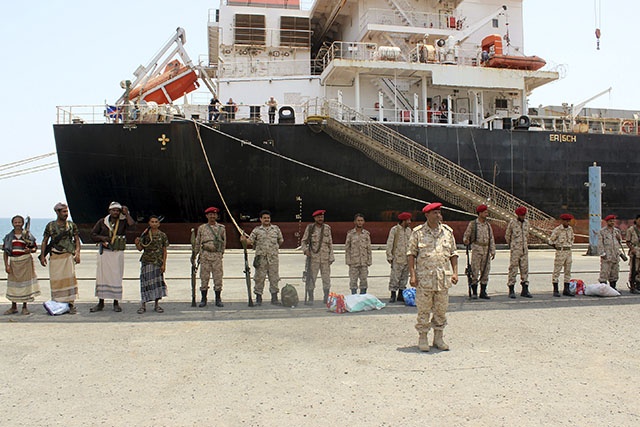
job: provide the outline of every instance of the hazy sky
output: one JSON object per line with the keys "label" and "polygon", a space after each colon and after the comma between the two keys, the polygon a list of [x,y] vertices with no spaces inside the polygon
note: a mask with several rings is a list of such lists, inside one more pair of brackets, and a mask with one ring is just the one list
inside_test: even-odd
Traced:
{"label": "hazy sky", "polygon": [[[1,151],[0,165],[55,151],[52,125],[56,120],[56,105],[97,105],[115,101],[121,94],[119,81],[130,78],[137,65],[145,64],[179,26],[186,28],[187,50],[194,61],[206,53],[206,28],[209,10],[217,7],[218,1],[189,0],[180,2],[162,0],[104,1],[70,0],[38,0],[27,2],[5,2],[0,33],[3,39],[1,78],[5,83],[4,102],[0,103]],[[637,49],[640,2],[628,0],[601,0],[601,49],[596,51],[594,2],[587,0],[525,0],[525,54],[542,56],[550,65],[564,64],[567,77],[537,90],[530,99],[530,106],[581,102],[612,85],[613,93],[591,102],[590,107],[640,109],[640,92],[636,78],[639,63]],[[54,203],[65,199],[58,168],[4,180],[1,175],[9,171],[0,170],[0,217],[9,217],[18,213],[35,217],[51,217]],[[54,156],[39,163],[55,161]]]}

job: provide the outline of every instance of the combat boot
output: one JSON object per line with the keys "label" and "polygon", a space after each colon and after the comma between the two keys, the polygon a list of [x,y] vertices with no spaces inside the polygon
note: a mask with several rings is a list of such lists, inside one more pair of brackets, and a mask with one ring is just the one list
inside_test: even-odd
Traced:
{"label": "combat boot", "polygon": [[478,299],[477,288],[477,284],[471,284],[471,286],[472,294],[471,299]]}
{"label": "combat boot", "polygon": [[520,296],[527,298],[532,298],[532,296],[529,291],[528,289],[529,287],[528,282],[522,282],[521,284],[522,288]]}
{"label": "combat boot", "polygon": [[395,303],[396,301],[396,291],[391,291],[391,296],[389,302],[390,303]]}
{"label": "combat boot", "polygon": [[434,335],[433,346],[438,348],[438,349],[443,351],[447,351],[449,350],[449,346],[443,341],[443,330],[436,330],[438,329],[434,330]]}
{"label": "combat boot", "polygon": [[617,290],[616,285],[617,287],[617,281],[610,281],[610,287]]}
{"label": "combat boot", "polygon": [[312,290],[308,290],[307,293],[307,300],[304,304],[309,306],[313,305],[314,301],[314,291]]}
{"label": "combat boot", "polygon": [[489,300],[490,298],[487,293],[486,291],[487,287],[487,284],[480,284],[481,290],[479,298]]}
{"label": "combat boot", "polygon": [[224,306],[221,299],[221,291],[215,291],[215,305],[218,307],[224,307]]}
{"label": "combat boot", "polygon": [[402,288],[400,289],[398,289],[397,296],[397,302],[401,302],[404,303],[403,291],[404,289]]}
{"label": "combat boot", "polygon": [[281,304],[278,300],[278,294],[279,293],[275,292],[271,294],[271,304],[274,305],[281,305]]}
{"label": "combat boot", "polygon": [[633,294],[640,294],[640,289],[639,291],[638,286],[636,282],[635,281],[631,281],[630,284],[630,293]]}
{"label": "combat boot", "polygon": [[357,290],[356,288],[352,288],[351,291],[351,293],[352,295],[357,294]]}
{"label": "combat boot", "polygon": [[95,312],[102,311],[104,308],[104,299],[99,299],[99,301],[97,305],[90,308],[90,312]]}
{"label": "combat boot", "polygon": [[361,288],[359,293],[362,294],[366,294],[367,292],[367,288]]}
{"label": "combat boot", "polygon": [[328,300],[330,291],[328,290],[323,290],[323,302],[326,306]]}
{"label": "combat boot", "polygon": [[575,297],[574,296],[576,295],[571,294],[569,287],[571,285],[568,283],[564,283],[564,286],[562,294],[565,296]]}
{"label": "combat boot", "polygon": [[508,293],[509,298],[514,299],[516,298],[515,292],[514,290],[515,286],[513,285],[508,285],[509,291],[509,295]]}
{"label": "combat boot", "polygon": [[421,332],[420,334],[419,332],[419,337],[418,346],[420,351],[427,352],[431,349],[430,348],[428,340],[427,332]]}
{"label": "combat boot", "polygon": [[558,286],[559,286],[558,283],[552,283],[553,287],[553,296],[556,297],[561,297]]}
{"label": "combat boot", "polygon": [[207,298],[208,290],[201,290],[201,302],[199,303],[199,307],[205,307],[207,304]]}
{"label": "combat boot", "polygon": [[262,304],[262,295],[260,294],[256,294],[255,303],[256,306],[261,306]]}

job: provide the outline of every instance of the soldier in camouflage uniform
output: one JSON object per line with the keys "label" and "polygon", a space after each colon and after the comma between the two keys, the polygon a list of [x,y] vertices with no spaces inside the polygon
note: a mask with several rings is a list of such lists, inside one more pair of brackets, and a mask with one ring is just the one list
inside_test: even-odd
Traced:
{"label": "soldier in camouflage uniform", "polygon": [[207,223],[199,226],[197,231],[195,247],[195,255],[200,254],[200,269],[201,287],[200,287],[202,299],[198,307],[203,307],[207,305],[207,297],[209,286],[209,280],[211,275],[213,276],[215,299],[215,305],[219,307],[224,307],[221,298],[221,293],[223,285],[223,256],[226,246],[226,228],[221,224],[217,223],[219,213],[219,209],[215,207],[208,207],[205,212],[207,219]]}
{"label": "soldier in camouflage uniform", "polygon": [[508,285],[510,298],[515,298],[515,294],[514,289],[516,280],[516,276],[519,269],[522,289],[520,296],[532,298],[528,288],[528,236],[530,228],[528,220],[525,217],[528,210],[524,207],[518,207],[515,211],[517,218],[510,221],[505,232],[505,239],[510,248],[510,262],[508,272]]}
{"label": "soldier in camouflage uniform", "polygon": [[278,226],[271,223],[271,213],[264,209],[260,214],[261,225],[253,229],[249,237],[241,236],[241,240],[246,241],[248,245],[253,245],[255,249],[254,264],[255,269],[254,282],[254,292],[256,295],[256,305],[261,305],[265,280],[268,275],[269,281],[269,290],[271,294],[271,304],[279,305],[278,298],[279,289],[278,284],[280,279],[279,274],[279,248],[283,242],[283,236],[281,231]]}
{"label": "soldier in camouflage uniform", "polygon": [[409,240],[407,251],[411,286],[416,287],[417,322],[415,326],[419,334],[418,348],[422,351],[430,351],[427,334],[429,329],[433,327],[434,331],[433,345],[441,350],[448,350],[449,346],[443,341],[443,330],[446,325],[446,313],[448,305],[448,288],[458,283],[458,259],[455,240],[452,229],[448,226],[442,223],[441,209],[441,203],[432,203],[422,208],[428,221],[414,229]]}
{"label": "soldier in camouflage uniform", "polygon": [[412,232],[411,225],[411,214],[407,212],[403,212],[398,215],[398,224],[391,228],[388,237],[386,245],[386,256],[387,260],[391,266],[389,285],[389,289],[391,293],[390,303],[396,302],[396,293],[398,302],[404,302],[403,295],[403,291],[406,287],[408,281],[408,277],[407,244]]}
{"label": "soldier in camouflage uniform", "polygon": [[463,242],[465,246],[471,245],[471,267],[473,279],[471,284],[472,290],[472,298],[477,300],[478,296],[477,291],[479,281],[481,289],[480,299],[490,299],[487,293],[487,288],[491,263],[495,256],[496,252],[494,235],[491,226],[487,220],[489,214],[487,205],[482,204],[476,207],[476,211],[478,215],[477,219],[469,223],[463,237]]}
{"label": "soldier in camouflage uniform", "polygon": [[553,294],[554,297],[560,297],[559,286],[558,280],[562,269],[564,269],[564,286],[562,294],[566,296],[574,296],[570,291],[569,286],[570,282],[572,259],[572,255],[571,251],[574,241],[574,231],[569,222],[574,218],[571,214],[565,213],[560,215],[561,224],[554,229],[549,239],[549,244],[555,248],[554,268],[552,276]]}
{"label": "soldier in camouflage uniform", "polygon": [[304,255],[307,257],[306,281],[305,285],[308,299],[306,305],[312,305],[314,300],[315,282],[319,271],[321,275],[323,286],[324,302],[326,303],[331,286],[330,277],[331,272],[330,267],[335,260],[333,248],[331,229],[329,225],[324,223],[324,218],[325,210],[317,210],[312,215],[315,222],[307,226],[304,233],[301,244]]}
{"label": "soldier in camouflage uniform", "polygon": [[637,215],[634,221],[634,225],[628,228],[626,234],[626,241],[629,248],[630,267],[629,282],[630,292],[633,294],[640,294],[640,215]]}
{"label": "soldier in camouflage uniform", "polygon": [[619,259],[622,248],[621,237],[621,231],[615,225],[616,215],[609,215],[603,219],[607,222],[607,226],[599,231],[598,246],[598,252],[600,255],[600,270],[599,283],[608,283],[615,290],[619,276]]}
{"label": "soldier in camouflage uniform", "polygon": [[349,267],[349,286],[352,294],[356,294],[358,290],[358,279],[360,286],[360,294],[366,294],[368,285],[367,284],[368,268],[372,263],[372,254],[370,233],[363,228],[365,221],[364,216],[358,212],[354,217],[355,228],[348,231],[345,242],[345,259],[346,263]]}

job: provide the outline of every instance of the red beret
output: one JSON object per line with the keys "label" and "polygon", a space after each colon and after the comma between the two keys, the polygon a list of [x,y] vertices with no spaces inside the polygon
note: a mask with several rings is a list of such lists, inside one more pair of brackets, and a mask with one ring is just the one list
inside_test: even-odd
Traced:
{"label": "red beret", "polygon": [[568,213],[564,213],[560,215],[560,219],[563,220],[570,220],[574,219],[573,215],[572,215]]}
{"label": "red beret", "polygon": [[423,214],[424,213],[427,213],[431,211],[440,209],[442,207],[442,203],[431,203],[427,205],[422,209]]}
{"label": "red beret", "polygon": [[215,207],[210,207],[205,210],[205,214],[212,213],[218,213],[219,211],[219,209]]}
{"label": "red beret", "polygon": [[487,205],[483,204],[477,206],[476,211],[478,213],[486,211],[488,209]]}
{"label": "red beret", "polygon": [[521,216],[525,215],[527,212],[527,211],[526,207],[520,206],[522,207],[518,207],[515,211],[516,215]]}
{"label": "red beret", "polygon": [[327,210],[317,210],[313,212],[312,217],[315,217],[319,215],[324,215],[326,211]]}
{"label": "red beret", "polygon": [[604,221],[607,221],[617,219],[617,216],[615,215],[611,214],[607,216],[604,219]]}
{"label": "red beret", "polygon": [[398,220],[402,221],[411,219],[412,217],[411,213],[407,212],[402,212],[397,216]]}

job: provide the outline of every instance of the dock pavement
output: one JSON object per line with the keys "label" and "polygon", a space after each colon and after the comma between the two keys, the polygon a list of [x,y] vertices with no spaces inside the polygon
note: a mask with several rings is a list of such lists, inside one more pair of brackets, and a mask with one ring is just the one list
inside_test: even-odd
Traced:
{"label": "dock pavement", "polygon": [[[242,251],[228,250],[224,257],[224,307],[191,308],[190,251],[181,247],[170,249],[166,277],[169,294],[161,303],[166,313],[136,313],[139,299],[139,253],[130,249],[126,251],[123,313],[112,312],[109,300],[104,312],[88,313],[94,302],[96,250],[85,246],[77,272],[80,290],[77,315],[48,316],[41,305],[50,297],[47,268],[36,266],[43,294],[30,307],[32,316],[0,316],[2,379],[0,383],[0,408],[4,425],[269,426],[294,425],[322,426],[332,423],[357,426],[634,426],[640,423],[638,370],[640,299],[626,290],[628,264],[621,263],[620,297],[602,298],[581,296],[554,298],[551,293],[552,250],[530,250],[530,289],[534,298],[508,299],[506,282],[509,251],[500,249],[492,265],[489,286],[490,301],[468,300],[465,273],[465,251],[460,249],[460,283],[452,289],[445,338],[451,351],[418,352],[414,308],[392,303],[376,312],[333,314],[316,301],[315,306],[277,307],[265,302],[262,307],[248,307]],[[305,260],[301,252],[284,250],[280,256],[282,282],[295,285],[302,300],[304,294],[301,275]],[[375,250],[368,291],[387,303],[389,267],[383,250]],[[586,246],[573,250],[573,276],[587,283],[597,283],[599,258],[584,256]],[[343,252],[338,248],[332,270],[332,291],[348,294],[348,275]],[[6,273],[0,274],[0,310],[6,310]],[[322,298],[319,278],[315,298]]]}

